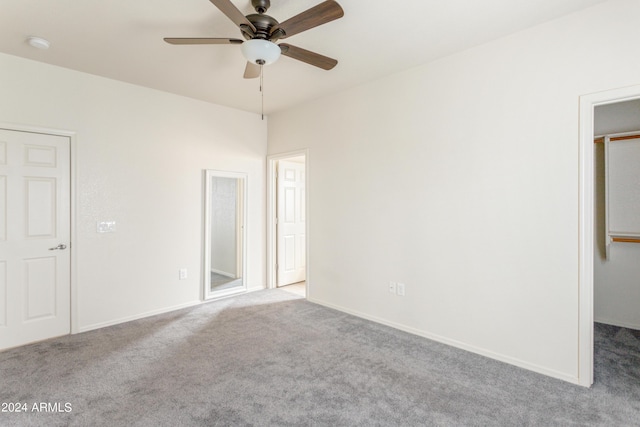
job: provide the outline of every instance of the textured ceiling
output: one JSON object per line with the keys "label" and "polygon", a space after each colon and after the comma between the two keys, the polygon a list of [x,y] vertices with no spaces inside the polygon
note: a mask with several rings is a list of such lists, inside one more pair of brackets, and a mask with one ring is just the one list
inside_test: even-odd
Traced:
{"label": "textured ceiling", "polygon": [[[242,79],[245,63],[238,45],[175,46],[164,43],[163,37],[241,37],[238,28],[207,0],[0,0],[0,52],[18,56],[253,112],[260,112],[259,81]],[[401,71],[593,5],[605,0],[421,0],[385,1],[338,0],[346,13],[343,18],[288,38],[288,43],[340,60],[337,67],[328,72],[286,57],[265,68],[265,109],[267,113],[290,108],[302,102]],[[267,13],[281,22],[321,2],[321,0],[271,0],[272,6]],[[28,35],[40,36],[51,41],[51,48],[45,52],[27,46],[25,40]],[[250,0],[231,0],[244,14],[253,13]]]}

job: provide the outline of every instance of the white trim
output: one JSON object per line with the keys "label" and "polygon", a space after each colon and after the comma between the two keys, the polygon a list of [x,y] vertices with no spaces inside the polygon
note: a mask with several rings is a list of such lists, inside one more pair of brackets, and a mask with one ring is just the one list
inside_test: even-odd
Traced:
{"label": "white trim", "polygon": [[77,134],[73,131],[12,123],[0,122],[0,128],[9,130],[52,135],[60,136],[69,138],[70,146],[70,243],[69,247],[70,253],[70,334],[79,333],[78,306],[77,261],[77,209],[78,205],[77,196],[78,183],[77,166]]}
{"label": "white trim", "polygon": [[264,287],[266,286],[259,285],[257,286],[253,286],[247,289],[247,293],[259,291],[267,289]]}
{"label": "white trim", "polygon": [[[207,297],[201,302],[207,302],[236,295],[242,294],[247,292],[247,287],[245,281],[243,281],[243,285],[240,287],[234,287],[226,289],[218,290],[209,293]],[[206,289],[205,290],[206,293]]]}
{"label": "white trim", "polygon": [[202,301],[197,300],[182,304],[138,314],[132,316],[128,316],[113,320],[87,325],[80,328],[77,332],[85,332],[111,326],[128,322],[141,319],[148,317],[166,313],[202,304]]}
{"label": "white trim", "polygon": [[496,360],[502,362],[535,372],[575,384],[579,384],[579,378],[564,373],[546,368],[515,358],[497,353],[478,347],[470,345],[435,334],[434,334],[393,322],[345,308],[314,299],[309,299],[310,302],[343,312],[351,315],[381,324],[425,338]]}
{"label": "white trim", "polygon": [[310,191],[309,154],[308,149],[303,149],[284,153],[274,154],[267,156],[267,216],[266,220],[267,242],[267,251],[266,255],[267,263],[266,267],[267,279],[266,289],[272,289],[276,287],[276,270],[275,263],[277,258],[276,245],[276,226],[275,222],[277,205],[276,204],[277,191],[276,186],[276,174],[277,170],[276,165],[277,161],[300,156],[305,156],[305,183],[306,187],[305,196],[305,229],[306,237],[305,242],[306,246],[305,251],[306,257],[305,261],[306,269],[306,295],[309,296],[310,288],[310,269],[309,258],[310,254],[309,247],[310,237],[309,228],[310,220],[309,197]]}
{"label": "white trim", "polygon": [[578,370],[577,384],[587,387],[593,385],[593,341],[594,305],[593,301],[594,285],[594,208],[595,204],[594,191],[595,185],[594,148],[594,110],[597,106],[627,101],[640,98],[640,85],[637,85],[580,96],[579,145],[579,269],[578,275],[579,283],[579,291]]}

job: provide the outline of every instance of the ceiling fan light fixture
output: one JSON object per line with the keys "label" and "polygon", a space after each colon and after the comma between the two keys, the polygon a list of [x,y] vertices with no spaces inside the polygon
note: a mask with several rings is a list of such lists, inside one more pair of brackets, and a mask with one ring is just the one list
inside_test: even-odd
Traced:
{"label": "ceiling fan light fixture", "polygon": [[252,39],[244,42],[241,47],[242,55],[250,62],[260,65],[268,65],[277,61],[281,54],[281,50],[279,46],[274,43],[267,40],[259,39]]}

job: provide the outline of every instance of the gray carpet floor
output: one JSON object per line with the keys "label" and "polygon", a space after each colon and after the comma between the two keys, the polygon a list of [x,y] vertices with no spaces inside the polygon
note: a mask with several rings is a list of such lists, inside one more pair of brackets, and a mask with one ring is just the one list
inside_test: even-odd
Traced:
{"label": "gray carpet floor", "polygon": [[[508,426],[631,426],[640,424],[640,343],[637,332],[603,325],[596,326],[596,384],[590,389],[582,388],[322,307],[281,290],[265,290],[94,331],[45,341],[0,353],[0,402],[27,403],[27,412],[15,413],[0,412],[0,426]],[[49,404],[48,410],[40,412],[32,410],[41,403]]]}
{"label": "gray carpet floor", "polygon": [[237,279],[222,275],[217,273],[211,272],[211,277],[210,288],[211,292],[219,291],[237,287],[239,288],[243,286],[242,278]]}

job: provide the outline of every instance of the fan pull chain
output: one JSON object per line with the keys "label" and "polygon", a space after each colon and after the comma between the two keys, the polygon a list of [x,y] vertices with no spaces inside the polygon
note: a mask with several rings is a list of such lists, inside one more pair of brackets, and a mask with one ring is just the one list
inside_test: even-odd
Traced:
{"label": "fan pull chain", "polygon": [[264,66],[260,64],[260,82],[261,102],[261,116],[263,121],[264,119],[264,97],[263,82],[264,84],[263,76],[263,72]]}

